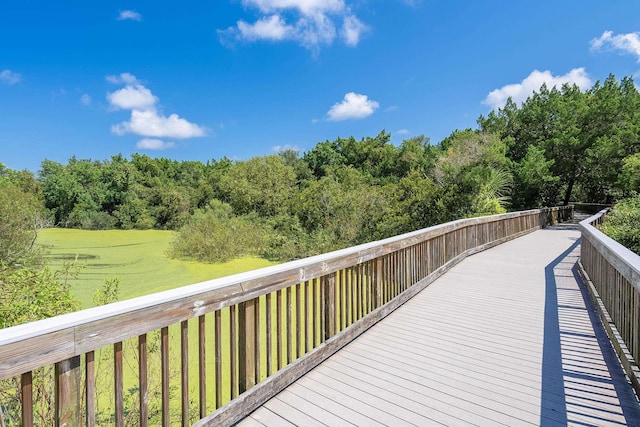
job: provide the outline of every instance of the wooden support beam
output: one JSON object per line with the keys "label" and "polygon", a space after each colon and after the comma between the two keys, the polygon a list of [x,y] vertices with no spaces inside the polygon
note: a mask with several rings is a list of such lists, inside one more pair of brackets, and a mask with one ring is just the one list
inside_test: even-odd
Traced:
{"label": "wooden support beam", "polygon": [[59,362],[55,364],[56,382],[56,424],[58,427],[67,426],[80,426],[82,423],[82,415],[80,407],[80,383],[82,375],[80,367],[80,357],[76,356]]}

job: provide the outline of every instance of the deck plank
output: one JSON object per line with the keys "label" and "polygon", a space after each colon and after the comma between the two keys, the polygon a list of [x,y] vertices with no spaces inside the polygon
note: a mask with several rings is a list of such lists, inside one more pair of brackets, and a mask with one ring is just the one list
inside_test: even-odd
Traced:
{"label": "deck plank", "polygon": [[579,252],[579,231],[566,227],[541,230],[467,258],[419,294],[253,413],[250,420],[269,426],[285,425],[284,420],[296,425],[539,425],[552,426],[559,425],[640,426],[640,408],[574,268]]}

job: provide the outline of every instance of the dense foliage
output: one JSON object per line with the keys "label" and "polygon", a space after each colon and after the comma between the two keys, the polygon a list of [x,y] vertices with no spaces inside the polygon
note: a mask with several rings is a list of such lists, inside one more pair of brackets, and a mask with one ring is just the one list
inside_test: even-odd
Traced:
{"label": "dense foliage", "polygon": [[600,228],[604,233],[639,255],[640,255],[640,196],[637,195],[619,202],[615,206],[607,215],[604,222]]}
{"label": "dense foliage", "polygon": [[279,260],[292,259],[410,231],[457,218],[566,203],[573,199],[588,202],[611,202],[640,191],[640,96],[630,77],[618,81],[612,76],[583,93],[576,86],[542,87],[520,106],[509,100],[504,107],[478,119],[479,129],[456,131],[434,146],[422,135],[393,145],[387,132],[357,140],[352,137],[320,142],[305,154],[291,151],[234,162],[225,158],[208,162],[178,161],[135,154],[128,159],[119,154],[102,161],[72,158],[65,165],[45,159],[36,177],[27,172],[0,171],[4,175],[12,175],[12,184],[3,187],[1,196],[21,214],[9,216],[19,234],[9,239],[15,246],[0,245],[0,255],[5,261],[18,255],[33,242],[33,212],[47,212],[53,225],[91,229],[163,229],[180,230],[170,254],[175,257],[217,261],[252,254]]}
{"label": "dense foliage", "polygon": [[507,144],[507,156],[513,164],[514,180],[512,207],[519,208],[577,200],[596,203],[610,203],[639,190],[640,153],[640,96],[630,76],[618,81],[611,75],[602,84],[598,82],[589,90],[581,92],[577,86],[566,85],[550,89],[544,85],[519,107],[514,102],[508,102],[505,107],[478,120],[481,130],[496,134]]}

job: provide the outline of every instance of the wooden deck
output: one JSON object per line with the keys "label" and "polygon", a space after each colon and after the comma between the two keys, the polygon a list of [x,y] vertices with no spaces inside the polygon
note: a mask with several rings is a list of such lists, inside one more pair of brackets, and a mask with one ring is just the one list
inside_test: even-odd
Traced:
{"label": "wooden deck", "polygon": [[562,226],[535,232],[466,259],[403,306],[261,407],[238,425],[244,426],[399,425],[544,425],[640,426],[640,408],[575,269],[579,248],[579,232],[571,227]]}

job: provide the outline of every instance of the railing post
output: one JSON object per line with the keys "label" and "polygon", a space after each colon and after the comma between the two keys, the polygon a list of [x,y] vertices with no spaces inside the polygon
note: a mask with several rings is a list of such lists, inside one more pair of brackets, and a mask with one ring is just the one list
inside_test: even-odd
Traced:
{"label": "railing post", "polygon": [[332,273],[321,278],[322,282],[324,298],[323,302],[324,320],[324,339],[325,341],[334,336],[336,331],[335,312],[335,285],[336,273]]}
{"label": "railing post", "polygon": [[384,296],[383,287],[383,279],[382,258],[376,258],[374,264],[375,271],[373,273],[373,294],[374,308],[380,307],[383,303]]}
{"label": "railing post", "polygon": [[60,362],[55,365],[56,391],[56,426],[61,427],[81,426],[82,422],[82,414],[80,408],[80,385],[82,373],[80,367],[80,356],[76,356]]}
{"label": "railing post", "polygon": [[256,383],[255,378],[256,374],[255,367],[255,342],[256,338],[255,323],[255,316],[257,299],[252,299],[238,304],[239,314],[238,318],[239,336],[238,342],[239,378],[239,392],[240,394],[252,388]]}

